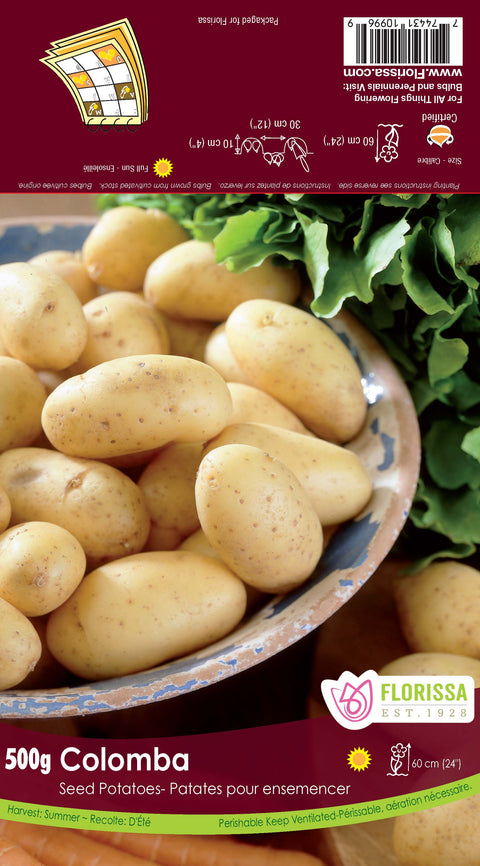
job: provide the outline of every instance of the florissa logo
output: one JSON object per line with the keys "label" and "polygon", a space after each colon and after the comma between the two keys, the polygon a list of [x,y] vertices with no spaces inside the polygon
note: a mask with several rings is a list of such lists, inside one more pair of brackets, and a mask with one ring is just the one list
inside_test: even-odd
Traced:
{"label": "florissa logo", "polygon": [[321,684],[322,695],[331,714],[343,727],[353,730],[362,729],[375,722],[410,722],[414,723],[471,722],[474,717],[474,679],[468,676],[381,676],[371,669],[359,677],[346,670],[338,680],[323,680]]}

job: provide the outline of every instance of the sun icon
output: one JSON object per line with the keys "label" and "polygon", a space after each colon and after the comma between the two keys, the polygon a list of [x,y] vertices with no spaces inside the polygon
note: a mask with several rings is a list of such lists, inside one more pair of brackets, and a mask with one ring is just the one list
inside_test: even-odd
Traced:
{"label": "sun icon", "polygon": [[170,175],[173,169],[173,165],[169,159],[160,158],[156,160],[153,167],[155,174],[159,177],[166,177]]}
{"label": "sun icon", "polygon": [[348,755],[347,761],[350,768],[356,771],[363,771],[371,764],[371,756],[367,750],[362,748],[354,748]]}

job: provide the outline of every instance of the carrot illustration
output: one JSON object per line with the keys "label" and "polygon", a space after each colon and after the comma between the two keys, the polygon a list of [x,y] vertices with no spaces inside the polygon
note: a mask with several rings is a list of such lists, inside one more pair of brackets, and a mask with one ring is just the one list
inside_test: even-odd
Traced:
{"label": "carrot illustration", "polygon": [[[0,834],[25,849],[34,859],[25,862],[25,866],[35,866],[38,862],[45,866],[150,866],[151,861],[146,861],[125,851],[112,851],[111,847],[87,837],[73,830],[47,826],[42,826],[6,821],[0,821]],[[23,866],[23,861],[15,861],[19,866]]]}
{"label": "carrot illustration", "polygon": [[2,836],[0,839],[0,862],[1,866],[42,866],[39,860],[33,857],[21,847],[9,839]]}
{"label": "carrot illustration", "polygon": [[250,844],[225,837],[118,833],[113,833],[102,831],[81,831],[88,837],[102,841],[118,850],[127,851],[161,866],[324,866],[318,858],[304,852],[276,849],[262,845]]}

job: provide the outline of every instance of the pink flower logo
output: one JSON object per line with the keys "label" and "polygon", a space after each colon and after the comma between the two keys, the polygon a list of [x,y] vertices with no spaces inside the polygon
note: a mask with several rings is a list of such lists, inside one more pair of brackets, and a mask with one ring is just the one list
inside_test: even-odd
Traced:
{"label": "pink flower logo", "polygon": [[330,711],[337,721],[345,727],[354,729],[364,727],[374,719],[369,719],[374,706],[374,684],[375,672],[369,671],[359,677],[349,672],[344,672],[338,680],[324,680],[321,685],[323,696]]}
{"label": "pink flower logo", "polygon": [[350,682],[346,682],[343,688],[338,688],[332,687],[331,693],[338,710],[344,718],[350,721],[361,721],[365,719],[371,711],[373,703],[373,692],[371,679],[367,679],[356,685]]}

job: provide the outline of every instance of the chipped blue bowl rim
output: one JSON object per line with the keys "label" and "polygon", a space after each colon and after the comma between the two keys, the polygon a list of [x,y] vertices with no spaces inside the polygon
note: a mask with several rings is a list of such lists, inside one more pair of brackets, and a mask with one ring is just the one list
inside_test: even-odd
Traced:
{"label": "chipped blue bowl rim", "polygon": [[[330,542],[312,577],[293,593],[270,598],[261,608],[249,616],[227,637],[195,653],[131,675],[73,686],[40,690],[10,690],[0,693],[0,717],[16,719],[79,716],[134,707],[183,695],[221,681],[275,655],[310,633],[331,616],[362,586],[388,554],[407,518],[418,481],[421,445],[417,418],[409,392],[391,360],[368,331],[349,314],[343,312],[327,322],[347,345],[360,366],[368,404],[367,419],[362,431],[349,445],[364,461],[373,479],[374,491],[371,501],[357,518],[339,529]],[[52,217],[0,219],[0,264],[9,261],[23,261],[49,249],[78,250],[95,219],[88,217]]]}

